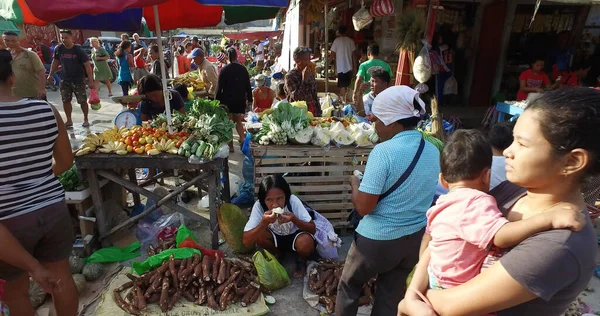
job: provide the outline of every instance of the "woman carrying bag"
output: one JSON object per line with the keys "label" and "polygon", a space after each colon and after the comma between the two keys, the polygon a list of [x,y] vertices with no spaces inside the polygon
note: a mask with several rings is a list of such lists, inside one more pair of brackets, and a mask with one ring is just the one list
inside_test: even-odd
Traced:
{"label": "woman carrying bag", "polygon": [[356,211],[363,217],[356,229],[355,237],[347,257],[338,290],[335,314],[339,316],[357,315],[358,299],[363,286],[372,277],[378,276],[372,315],[396,315],[398,302],[403,298],[402,280],[405,280],[418,261],[420,244],[426,224],[426,212],[432,203],[439,172],[439,152],[431,143],[424,141],[420,132],[414,129],[420,118],[425,112],[425,105],[416,91],[406,86],[394,86],[383,91],[376,98],[371,109],[376,119],[375,129],[382,142],[374,147],[369,156],[362,182],[355,176],[351,176],[352,198]]}

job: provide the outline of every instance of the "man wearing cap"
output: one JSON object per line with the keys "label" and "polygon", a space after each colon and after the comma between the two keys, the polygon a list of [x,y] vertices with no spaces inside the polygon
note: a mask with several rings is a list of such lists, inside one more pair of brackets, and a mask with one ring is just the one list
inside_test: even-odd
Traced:
{"label": "man wearing cap", "polygon": [[60,89],[63,106],[66,116],[65,126],[68,128],[72,127],[73,123],[71,115],[72,113],[72,106],[71,102],[74,93],[77,101],[80,104],[84,118],[83,127],[89,127],[88,114],[89,109],[88,107],[85,82],[87,76],[89,88],[94,90],[94,79],[89,57],[82,48],[74,43],[71,30],[60,30],[62,44],[57,46],[54,53],[54,58],[52,62],[50,72],[47,79],[49,82],[53,82],[53,75],[58,69],[59,63],[62,67]]}
{"label": "man wearing cap", "polygon": [[397,307],[404,294],[403,283],[418,261],[420,245],[427,221],[426,213],[432,202],[440,170],[438,149],[429,142],[424,140],[421,133],[415,127],[425,113],[425,105],[419,97],[419,93],[407,86],[394,86],[386,89],[377,95],[372,108],[375,119],[375,129],[381,141],[370,152],[362,181],[351,175],[352,201],[358,214],[363,216],[355,230],[355,237],[348,254],[339,285],[335,312],[336,316],[356,316],[359,303],[359,297],[364,284],[377,275],[375,297],[371,315],[398,315]]}
{"label": "man wearing cap", "polygon": [[25,98],[36,98],[45,99],[46,92],[45,87],[46,83],[44,66],[38,55],[34,52],[26,49],[21,46],[17,33],[10,31],[5,31],[2,36],[4,43],[10,51],[12,58],[11,64],[15,77],[15,81],[12,90],[13,95]]}
{"label": "man wearing cap", "polygon": [[202,79],[206,85],[207,90],[210,97],[214,98],[217,86],[218,80],[217,70],[215,66],[205,58],[204,51],[199,48],[195,48],[188,56],[188,58],[193,60],[193,62],[197,67]]}
{"label": "man wearing cap", "polygon": [[284,81],[284,89],[290,102],[305,101],[310,112],[317,117],[321,116],[322,112],[319,100],[317,96],[317,86],[314,74],[309,66],[310,62],[310,48],[299,46],[293,52],[293,59],[296,64],[295,68],[291,69],[285,76]]}
{"label": "man wearing cap", "polygon": [[252,43],[255,45],[255,50],[256,54],[254,57],[254,61],[256,62],[256,66],[259,71],[260,71],[264,68],[265,58],[264,49],[264,45],[259,41],[261,40],[256,40]]}

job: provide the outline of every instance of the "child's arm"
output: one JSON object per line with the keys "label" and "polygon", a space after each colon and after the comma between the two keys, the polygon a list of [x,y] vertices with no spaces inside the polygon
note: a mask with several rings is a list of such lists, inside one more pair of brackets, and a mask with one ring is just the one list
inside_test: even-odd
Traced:
{"label": "child's arm", "polygon": [[422,241],[420,247],[419,253],[419,257],[422,258],[423,255],[428,246],[429,242],[433,239],[432,238],[430,234],[426,232],[423,236]]}
{"label": "child's arm", "polygon": [[408,288],[424,294],[428,290],[429,286],[429,278],[427,268],[429,264],[430,260],[430,251],[427,247],[421,255],[418,263],[414,272],[412,279]]}
{"label": "child's arm", "polygon": [[583,212],[573,207],[558,205],[547,211],[523,220],[507,223],[501,227],[495,235],[493,242],[495,246],[502,248],[508,248],[516,245],[534,234],[551,229],[570,229],[574,231],[578,231],[582,230],[586,223],[586,218]]}

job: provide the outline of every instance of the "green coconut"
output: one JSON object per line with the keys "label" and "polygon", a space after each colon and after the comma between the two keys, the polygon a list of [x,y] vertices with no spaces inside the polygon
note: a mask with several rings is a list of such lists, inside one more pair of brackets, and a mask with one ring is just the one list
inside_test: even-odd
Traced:
{"label": "green coconut", "polygon": [[243,212],[240,208],[232,204],[225,203],[218,209],[217,215],[219,228],[226,241],[236,253],[247,253],[254,249],[254,247],[245,247],[243,244],[243,232],[245,225],[248,220],[247,216]]}
{"label": "green coconut", "polygon": [[84,259],[74,255],[69,256],[69,261],[70,269],[72,274],[77,274],[81,273],[83,268],[85,264],[85,260]]}
{"label": "green coconut", "polygon": [[89,263],[84,266],[82,270],[82,273],[87,281],[93,281],[99,279],[103,274],[103,265],[99,263]]}

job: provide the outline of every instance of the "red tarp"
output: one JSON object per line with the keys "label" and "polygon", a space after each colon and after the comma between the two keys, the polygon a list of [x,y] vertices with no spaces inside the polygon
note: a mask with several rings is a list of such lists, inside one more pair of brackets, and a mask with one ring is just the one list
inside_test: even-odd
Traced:
{"label": "red tarp", "polygon": [[251,42],[255,40],[259,40],[264,41],[267,37],[272,38],[276,36],[280,36],[282,32],[283,31],[266,31],[262,32],[241,33],[227,34],[223,35],[227,38],[234,40],[243,40],[247,39]]}
{"label": "red tarp", "polygon": [[91,1],[87,0],[24,0],[34,16],[39,19],[44,21],[53,22],[69,18],[82,14],[99,14],[111,12],[121,12],[129,8],[135,8],[146,7],[166,2],[167,0],[104,0],[100,1],[94,0]]}
{"label": "red tarp", "polygon": [[[170,0],[166,3],[158,5],[160,24],[161,30],[172,30],[178,28],[194,28],[211,27],[220,23],[223,11],[221,6],[208,6],[202,5],[193,0]],[[146,20],[147,25],[150,30],[155,30],[155,24],[153,7],[144,7],[143,11],[143,15]]]}

